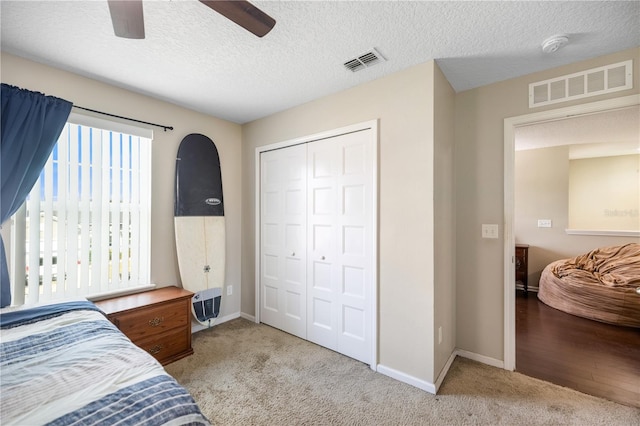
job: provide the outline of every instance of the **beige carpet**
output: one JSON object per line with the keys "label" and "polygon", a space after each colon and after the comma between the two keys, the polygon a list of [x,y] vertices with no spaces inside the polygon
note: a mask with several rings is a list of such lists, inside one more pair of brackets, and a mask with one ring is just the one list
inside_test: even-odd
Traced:
{"label": "beige carpet", "polygon": [[442,425],[464,424],[481,425],[535,425],[573,424],[578,425],[640,425],[640,410],[593,397],[519,374],[488,366],[459,357],[455,360],[439,392],[436,396],[372,371],[364,364],[264,325],[259,325],[243,319],[237,319],[194,334],[192,343],[196,354],[166,366],[167,371],[189,390],[211,422],[218,425],[295,425],[299,424],[372,425]]}

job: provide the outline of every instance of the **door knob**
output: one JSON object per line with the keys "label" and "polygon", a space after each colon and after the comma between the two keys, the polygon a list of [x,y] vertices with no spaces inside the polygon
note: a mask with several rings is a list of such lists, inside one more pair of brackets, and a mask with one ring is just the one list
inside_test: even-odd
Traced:
{"label": "door knob", "polygon": [[325,256],[323,256],[322,255],[321,260],[325,260]]}
{"label": "door knob", "polygon": [[295,257],[295,252],[292,252],[291,256],[294,257]]}

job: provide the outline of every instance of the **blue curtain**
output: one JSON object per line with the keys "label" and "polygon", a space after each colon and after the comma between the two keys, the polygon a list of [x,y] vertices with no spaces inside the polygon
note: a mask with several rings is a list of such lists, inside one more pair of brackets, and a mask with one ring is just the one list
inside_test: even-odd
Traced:
{"label": "blue curtain", "polygon": [[[66,122],[73,104],[65,100],[18,88],[2,83],[1,88],[1,99],[0,192],[0,224],[2,224],[14,214],[25,200],[39,176]],[[0,240],[0,308],[11,304],[10,283],[5,253],[4,242]]]}

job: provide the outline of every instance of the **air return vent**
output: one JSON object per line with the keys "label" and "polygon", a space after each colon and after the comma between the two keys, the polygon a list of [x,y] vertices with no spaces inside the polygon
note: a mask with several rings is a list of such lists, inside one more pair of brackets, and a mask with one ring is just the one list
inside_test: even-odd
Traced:
{"label": "air return vent", "polygon": [[633,82],[632,60],[609,65],[534,83],[529,84],[529,108],[562,102],[630,89],[633,87]]}
{"label": "air return vent", "polygon": [[378,52],[374,48],[369,51],[359,56],[344,63],[344,65],[349,71],[355,72],[360,70],[371,66],[381,62],[385,61],[384,57]]}

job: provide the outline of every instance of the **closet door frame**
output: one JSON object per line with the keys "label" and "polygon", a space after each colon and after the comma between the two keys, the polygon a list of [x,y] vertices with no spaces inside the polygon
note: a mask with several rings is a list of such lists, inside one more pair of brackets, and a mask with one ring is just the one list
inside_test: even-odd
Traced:
{"label": "closet door frame", "polygon": [[378,126],[378,120],[371,120],[294,139],[257,147],[255,151],[255,236],[255,322],[260,323],[261,290],[260,286],[261,266],[261,179],[262,175],[261,164],[261,153],[269,151],[312,142],[316,142],[350,133],[371,130],[372,163],[373,209],[371,213],[373,215],[372,244],[371,250],[372,256],[371,262],[372,268],[371,272],[373,287],[369,301],[370,315],[369,319],[372,331],[370,349],[370,368],[375,371],[378,363],[378,247]]}

